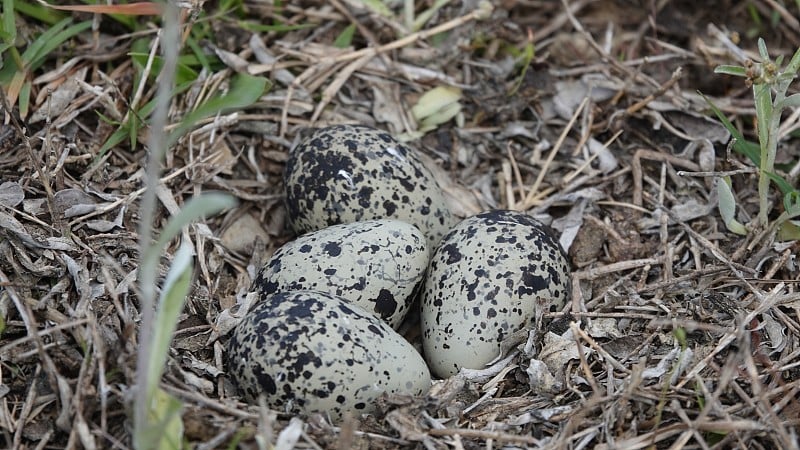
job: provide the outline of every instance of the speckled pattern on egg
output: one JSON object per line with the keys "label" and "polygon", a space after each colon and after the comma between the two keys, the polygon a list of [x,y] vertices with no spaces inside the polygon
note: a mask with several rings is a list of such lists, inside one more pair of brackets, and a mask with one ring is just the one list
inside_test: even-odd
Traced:
{"label": "speckled pattern on egg", "polygon": [[570,283],[570,271],[566,256],[550,228],[521,212],[497,210],[482,213],[464,220],[446,235],[432,257],[422,297],[422,320],[424,353],[432,372],[443,377],[455,374],[462,367],[479,369],[499,355],[501,340],[525,326],[533,325],[537,314],[563,307],[569,295]]}
{"label": "speckled pattern on egg", "polygon": [[395,140],[390,134],[367,126],[349,125],[335,125],[318,130],[291,151],[285,167],[284,182],[289,223],[298,234],[320,229],[330,225],[391,217],[416,225],[429,239],[430,248],[434,248],[455,222],[448,208],[441,190],[430,172],[408,147]]}
{"label": "speckled pattern on egg", "polygon": [[399,326],[409,309],[427,268],[429,253],[425,236],[414,226],[398,220],[385,219],[336,225],[303,235],[281,247],[262,268],[254,283],[253,290],[257,290],[263,299],[277,292],[304,290],[315,290],[333,294],[360,306],[380,317],[395,329]]}
{"label": "speckled pattern on egg", "polygon": [[356,415],[374,412],[376,399],[384,393],[422,395],[430,386],[430,374],[423,359],[409,343],[381,320],[357,306],[331,295],[312,290],[274,294],[256,305],[235,329],[229,342],[227,354],[229,375],[248,401],[253,402],[263,394],[269,407],[292,414],[322,412],[337,420],[347,411]]}

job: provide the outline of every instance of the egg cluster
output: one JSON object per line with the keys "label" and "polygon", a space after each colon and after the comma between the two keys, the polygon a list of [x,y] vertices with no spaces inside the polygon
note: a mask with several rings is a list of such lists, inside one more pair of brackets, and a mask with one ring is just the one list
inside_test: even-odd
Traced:
{"label": "egg cluster", "polygon": [[[481,368],[499,354],[501,341],[510,334],[535,323],[544,311],[562,307],[568,297],[570,272],[566,257],[550,229],[522,212],[488,211],[456,223],[434,178],[411,149],[384,132],[364,126],[339,125],[318,130],[290,153],[284,176],[289,224],[300,236],[277,251],[263,267],[253,285],[261,300],[235,329],[228,345],[228,372],[247,400],[254,401],[263,394],[268,406],[293,413],[324,412],[336,421],[344,414],[373,413],[378,398],[385,393],[425,394],[433,374],[444,378],[463,368]],[[423,357],[396,331],[418,294],[421,299]]]}

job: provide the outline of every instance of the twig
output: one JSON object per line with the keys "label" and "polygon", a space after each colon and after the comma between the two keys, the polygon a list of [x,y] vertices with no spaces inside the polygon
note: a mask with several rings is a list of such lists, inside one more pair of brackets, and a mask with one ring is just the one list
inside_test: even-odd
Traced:
{"label": "twig", "polygon": [[591,97],[587,94],[587,95],[576,109],[570,120],[564,128],[559,138],[551,150],[534,183],[531,187],[521,207],[521,210],[526,210],[532,206],[532,203],[545,176],[553,160],[563,144],[569,132],[574,125],[581,112],[586,107]]}
{"label": "twig", "polygon": [[676,166],[685,168],[692,171],[700,171],[699,165],[693,162],[669,154],[647,149],[639,149],[634,154],[631,165],[633,179],[634,183],[633,202],[635,206],[642,206],[643,185],[642,178],[642,169],[641,160],[645,159],[662,162],[668,162]]}
{"label": "twig", "polygon": [[679,66],[672,74],[670,79],[667,81],[654,92],[636,103],[630,106],[625,110],[626,114],[630,115],[635,113],[645,107],[651,102],[664,94],[678,82],[682,76],[682,70]]}
{"label": "twig", "polygon": [[[493,8],[490,2],[484,1],[479,4],[478,8],[463,16],[458,17],[432,28],[413,33],[405,37],[377,47],[366,48],[337,56],[320,58],[317,63],[328,66],[333,64],[351,61],[362,58],[368,60],[377,55],[412,44],[416,42],[461,26],[474,20],[480,20],[490,16]],[[292,82],[288,87],[281,118],[280,137],[285,136],[288,118],[288,106],[291,101],[294,91],[302,86],[302,82],[317,71],[316,65],[312,65]]]}

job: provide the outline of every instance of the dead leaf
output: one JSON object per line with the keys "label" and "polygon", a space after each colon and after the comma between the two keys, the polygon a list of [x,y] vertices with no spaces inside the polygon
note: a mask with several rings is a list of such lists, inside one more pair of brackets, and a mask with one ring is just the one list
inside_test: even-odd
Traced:
{"label": "dead leaf", "polygon": [[531,359],[528,367],[526,370],[529,380],[528,380],[530,389],[535,393],[550,393],[557,392],[561,389],[561,385],[541,360]]}
{"label": "dead leaf", "polygon": [[[55,117],[66,111],[77,95],[81,90],[80,81],[83,81],[87,73],[88,67],[83,68],[70,74],[65,81],[61,82],[57,80],[51,83],[58,83],[58,86],[45,98],[37,99],[38,109],[35,110],[29,119],[30,123],[35,123]],[[47,94],[49,87],[40,91]]]}
{"label": "dead leaf", "polygon": [[545,336],[543,347],[538,356],[541,361],[546,365],[550,372],[558,376],[564,369],[571,360],[578,360],[580,356],[578,352],[577,345],[581,345],[583,355],[594,353],[592,349],[577,343],[573,337],[571,331],[567,331],[564,335],[558,335],[549,331]]}
{"label": "dead leaf", "polygon": [[0,205],[10,208],[13,208],[23,201],[25,196],[23,189],[17,182],[5,182],[0,185]]}
{"label": "dead leaf", "polygon": [[269,236],[259,221],[249,214],[243,214],[232,223],[221,235],[220,240],[223,245],[230,250],[244,254],[252,253],[256,240],[259,239],[264,243],[269,242]]}

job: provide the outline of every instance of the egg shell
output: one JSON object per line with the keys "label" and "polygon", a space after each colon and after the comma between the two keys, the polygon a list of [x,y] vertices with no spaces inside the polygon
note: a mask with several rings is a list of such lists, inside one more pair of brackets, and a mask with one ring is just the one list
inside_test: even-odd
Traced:
{"label": "egg shell", "polygon": [[455,374],[462,368],[480,369],[499,355],[501,340],[526,326],[534,325],[537,318],[546,311],[562,308],[568,298],[570,287],[570,271],[566,256],[552,230],[524,213],[512,211],[496,210],[479,214],[464,220],[446,235],[432,256],[422,296],[421,322],[423,333],[423,349],[431,371],[438,376],[445,377]]}
{"label": "egg shell", "polygon": [[429,253],[425,236],[414,226],[398,220],[385,219],[336,225],[306,234],[282,246],[263,267],[255,280],[253,289],[258,291],[262,299],[279,291],[316,290],[338,296],[371,312],[385,321],[395,329],[399,326],[409,309],[427,268]]}
{"label": "egg shell", "polygon": [[338,224],[374,219],[391,218],[402,220],[417,226],[429,240],[430,248],[434,248],[455,222],[439,186],[431,173],[409,147],[400,143],[386,132],[365,126],[355,125],[335,125],[318,130],[291,151],[285,167],[284,182],[289,225],[299,234]]}
{"label": "egg shell", "polygon": [[386,393],[422,395],[430,386],[430,374],[422,357],[406,340],[378,318],[359,307],[335,296],[315,291],[300,291],[275,294],[258,303],[235,329],[229,342],[227,354],[229,375],[247,401],[254,402],[263,394],[269,407],[292,414],[328,413],[333,420],[339,420],[346,411],[356,415],[374,412],[377,398]]}

